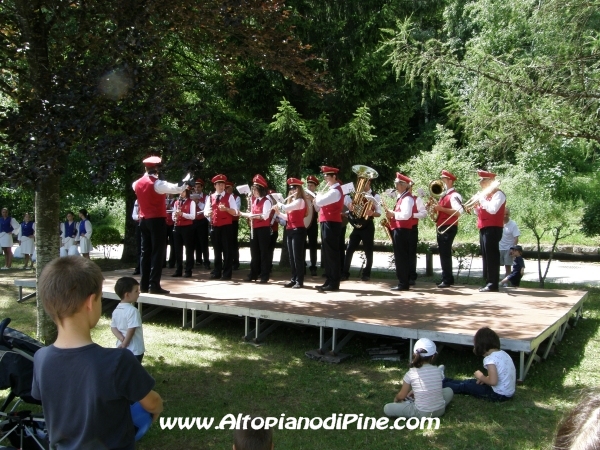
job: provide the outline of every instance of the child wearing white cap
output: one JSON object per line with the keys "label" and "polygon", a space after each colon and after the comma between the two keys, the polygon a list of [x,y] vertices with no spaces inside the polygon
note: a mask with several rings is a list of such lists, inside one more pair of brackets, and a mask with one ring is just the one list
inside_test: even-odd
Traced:
{"label": "child wearing white cap", "polygon": [[438,367],[430,364],[436,354],[436,344],[429,339],[421,338],[415,343],[413,358],[410,364],[410,368],[404,377],[402,387],[396,396],[393,403],[389,403],[384,406],[384,412],[387,416],[396,417],[440,417],[445,413],[445,409],[454,396],[451,389],[442,387],[443,373],[442,366]]}

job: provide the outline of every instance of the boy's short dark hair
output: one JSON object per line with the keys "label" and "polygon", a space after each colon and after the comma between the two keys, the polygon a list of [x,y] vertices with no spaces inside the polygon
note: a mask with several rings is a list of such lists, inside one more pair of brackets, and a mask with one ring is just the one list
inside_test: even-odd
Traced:
{"label": "boy's short dark hair", "polygon": [[126,293],[130,293],[135,286],[139,285],[139,282],[135,278],[131,277],[122,277],[117,280],[114,288],[115,292],[119,297],[122,301]]}
{"label": "boy's short dark hair", "polygon": [[273,432],[271,428],[265,430],[264,428],[255,430],[250,426],[245,430],[241,429],[235,430],[234,437],[234,445],[236,450],[271,450],[273,446]]}
{"label": "boy's short dark hair", "polygon": [[500,343],[499,336],[492,330],[489,327],[479,328],[474,337],[474,353],[479,356],[483,356],[487,352],[492,349],[500,349]]}
{"label": "boy's short dark hair", "polygon": [[45,266],[38,281],[38,294],[46,311],[51,317],[55,323],[61,322],[65,318],[74,315],[88,297],[92,294],[101,295],[102,291],[102,285],[104,278],[99,267],[89,259],[78,256],[69,256],[55,259]]}

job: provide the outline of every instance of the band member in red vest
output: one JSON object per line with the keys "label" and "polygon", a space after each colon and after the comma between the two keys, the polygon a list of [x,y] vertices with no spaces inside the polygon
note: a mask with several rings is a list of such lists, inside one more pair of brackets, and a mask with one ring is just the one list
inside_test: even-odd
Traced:
{"label": "band member in red vest", "polygon": [[[318,231],[319,227],[318,222],[318,214],[314,213],[314,205],[312,200],[311,200],[307,206],[309,208],[313,208],[312,220],[307,229],[308,245],[310,265],[309,269],[312,277],[317,275],[317,261],[318,239]],[[314,175],[309,175],[306,182],[307,188],[310,191],[316,194],[316,192],[319,181]],[[306,199],[313,199],[309,194]]]}
{"label": "band member in red vest", "polygon": [[271,236],[271,217],[272,203],[267,194],[268,184],[262,175],[256,174],[253,179],[251,204],[249,213],[242,213],[241,215],[251,220],[251,229],[250,250],[251,254],[250,273],[247,277],[247,281],[255,281],[260,277],[260,283],[268,283],[271,263],[269,247]]}
{"label": "band member in red vest", "polygon": [[142,240],[140,293],[169,294],[168,290],[162,289],[160,284],[163,264],[165,257],[166,226],[166,194],[180,194],[185,188],[182,182],[178,184],[169,183],[158,178],[158,174],[161,163],[161,157],[153,156],[143,160],[146,170],[146,174],[134,182],[132,186],[136,194],[139,207],[140,229]]}
{"label": "band member in red vest", "polygon": [[196,203],[196,217],[194,221],[194,230],[195,246],[196,264],[204,266],[205,270],[210,270],[209,249],[209,224],[208,220],[204,215],[205,206],[208,196],[203,192],[204,188],[204,181],[199,178],[195,180],[195,186],[194,193],[190,196]]}
{"label": "band member in red vest", "polygon": [[215,192],[209,196],[205,206],[204,213],[205,217],[209,217],[211,221],[212,231],[212,241],[214,256],[214,272],[210,276],[211,279],[219,279],[230,280],[232,275],[232,267],[233,255],[232,251],[233,227],[233,217],[239,215],[239,211],[233,197],[225,192],[225,183],[227,179],[226,175],[218,174],[211,179],[215,187]]}
{"label": "band member in red vest", "polygon": [[342,232],[342,215],[344,196],[338,178],[339,169],[323,165],[321,169],[327,185],[329,189],[322,193],[318,193],[314,202],[315,208],[319,213],[319,220],[321,228],[322,250],[322,261],[325,267],[326,282],[322,285],[317,287],[320,291],[338,291],[341,277],[341,260],[340,235]]}
{"label": "band member in red vest", "polygon": [[[166,218],[167,230],[165,252],[165,261],[163,264],[163,268],[167,268],[167,261],[169,268],[175,268],[175,244],[174,227],[174,223],[172,214],[173,210],[173,206],[176,200],[171,195],[167,195],[166,202],[167,217]],[[166,259],[166,247],[170,247],[168,262]]]}
{"label": "band member in red vest", "polygon": [[[196,217],[196,202],[190,198],[191,191],[196,183],[192,181],[181,194],[178,200],[174,201],[172,219],[174,223],[173,231],[175,243],[171,250],[175,253],[176,270],[172,277],[181,277],[182,274],[187,278],[191,277],[194,264],[194,252],[195,248],[194,231],[193,223]],[[186,250],[186,258],[185,273],[183,274],[183,247],[185,246]]]}
{"label": "band member in red vest", "polygon": [[386,211],[386,216],[389,221],[392,234],[395,263],[398,282],[397,286],[392,287],[391,290],[396,291],[405,291],[409,290],[409,278],[410,266],[409,259],[410,245],[413,223],[413,214],[417,212],[414,200],[409,191],[409,185],[413,182],[410,178],[400,173],[396,173],[395,185],[397,192],[397,202],[394,211]]}
{"label": "band member in red vest", "polygon": [[[275,210],[272,209],[270,219],[271,229],[271,233],[269,245],[269,250],[270,270],[269,275],[272,271],[273,267],[274,251],[277,243],[279,230],[279,225],[286,226],[285,220],[284,220],[276,214]],[[271,202],[272,205],[276,205],[277,201],[272,195],[276,191],[272,189],[268,189],[267,193],[267,197]]]}
{"label": "band member in red vest", "polygon": [[500,257],[499,244],[502,237],[504,224],[503,220],[506,203],[506,196],[502,191],[496,188],[489,191],[489,189],[495,180],[496,174],[489,172],[478,170],[480,186],[484,192],[487,188],[486,195],[480,197],[479,204],[475,209],[478,218],[477,225],[480,231],[480,244],[483,262],[483,277],[486,281],[486,285],[478,290],[481,292],[499,292]]}
{"label": "band member in red vest", "polygon": [[463,209],[461,195],[454,188],[454,183],[458,177],[446,170],[442,170],[440,177],[446,188],[444,195],[439,199],[438,204],[434,208],[438,213],[438,217],[436,222],[437,234],[437,240],[442,273],[441,281],[438,285],[439,288],[446,288],[452,286],[454,282],[452,263],[452,250],[453,242],[457,233],[459,217]]}
{"label": "band member in red vest", "polygon": [[[239,216],[235,216],[233,219],[233,266],[233,270],[238,270],[240,265],[239,258]],[[237,211],[241,210],[241,199],[239,195],[234,192],[234,184],[230,181],[226,181],[226,192],[234,197],[237,207]]]}
{"label": "band member in red vest", "polygon": [[278,203],[276,206],[277,215],[286,221],[287,239],[287,245],[292,273],[290,282],[284,285],[285,287],[298,288],[303,288],[305,265],[304,259],[305,257],[306,229],[304,219],[307,215],[307,203],[304,192],[302,180],[295,178],[288,178],[287,183],[293,196],[289,198],[287,204]]}
{"label": "band member in red vest", "polygon": [[[364,206],[365,210],[366,218],[360,220],[360,227],[354,227],[349,237],[349,241],[346,250],[344,264],[342,274],[342,280],[347,280],[350,275],[350,268],[353,255],[362,240],[364,251],[366,264],[362,274],[361,281],[370,281],[373,258],[374,238],[375,234],[374,217],[381,217],[381,207],[379,203],[370,202],[368,205]],[[382,201],[379,195],[371,190],[371,181],[369,178],[364,185],[364,193],[374,197],[378,202]],[[354,205],[351,199],[348,203],[348,207],[350,211],[354,211]]]}

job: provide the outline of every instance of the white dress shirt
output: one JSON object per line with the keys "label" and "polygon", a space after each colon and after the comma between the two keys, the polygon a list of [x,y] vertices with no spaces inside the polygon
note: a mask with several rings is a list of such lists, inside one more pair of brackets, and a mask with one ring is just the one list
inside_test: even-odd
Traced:
{"label": "white dress shirt", "polygon": [[[220,194],[214,193],[209,196],[206,201],[204,208],[204,213],[205,217],[209,217],[212,213],[212,198],[216,199],[219,194],[222,197],[226,195],[224,191]],[[239,215],[239,210],[233,195],[229,195],[229,203],[228,208],[233,209],[236,213],[233,215]]]}
{"label": "white dress shirt", "polygon": [[506,202],[506,198],[505,194],[501,191],[496,191],[490,200],[488,200],[485,198],[481,198],[479,202],[479,208],[476,208],[476,213],[479,214],[479,209],[483,209],[487,211],[487,212],[491,214],[495,214],[499,211],[501,206]]}
{"label": "white dress shirt", "polygon": [[321,207],[329,205],[334,203],[340,200],[342,194],[341,194],[337,188],[341,185],[337,182],[332,185],[329,188],[325,193],[318,193],[314,202],[315,208],[318,212]]}
{"label": "white dress shirt", "polygon": [[[156,179],[154,183],[154,189],[156,193],[161,194],[179,194],[185,189],[185,185],[179,186],[174,183],[170,183],[163,180],[159,180],[157,175],[150,175],[146,173],[143,177],[150,177]],[[132,185],[134,191],[138,180],[136,180]]]}
{"label": "white dress shirt", "polygon": [[397,198],[400,202],[400,211],[394,211],[394,220],[407,220],[412,218],[413,212],[414,198],[406,192],[402,194],[397,194]]}

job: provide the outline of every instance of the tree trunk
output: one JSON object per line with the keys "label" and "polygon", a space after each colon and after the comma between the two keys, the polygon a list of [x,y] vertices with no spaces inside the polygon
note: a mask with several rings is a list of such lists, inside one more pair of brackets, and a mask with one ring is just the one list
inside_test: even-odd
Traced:
{"label": "tree trunk", "polygon": [[[132,218],[133,207],[136,199],[135,193],[132,188],[131,183],[138,178],[134,176],[125,181],[124,194],[126,209],[124,244],[121,261],[126,262],[136,263],[137,255],[137,246],[135,238],[135,235],[137,224]],[[135,169],[126,171],[129,173],[135,174]]]}
{"label": "tree trunk", "polygon": [[[46,179],[38,182],[35,195],[36,249],[37,258],[36,265],[36,278],[38,279],[46,264],[59,256],[60,248],[59,224],[60,198],[60,176],[52,174]],[[55,341],[57,334],[57,327],[44,310],[38,289],[37,302],[37,339],[48,345]]]}

